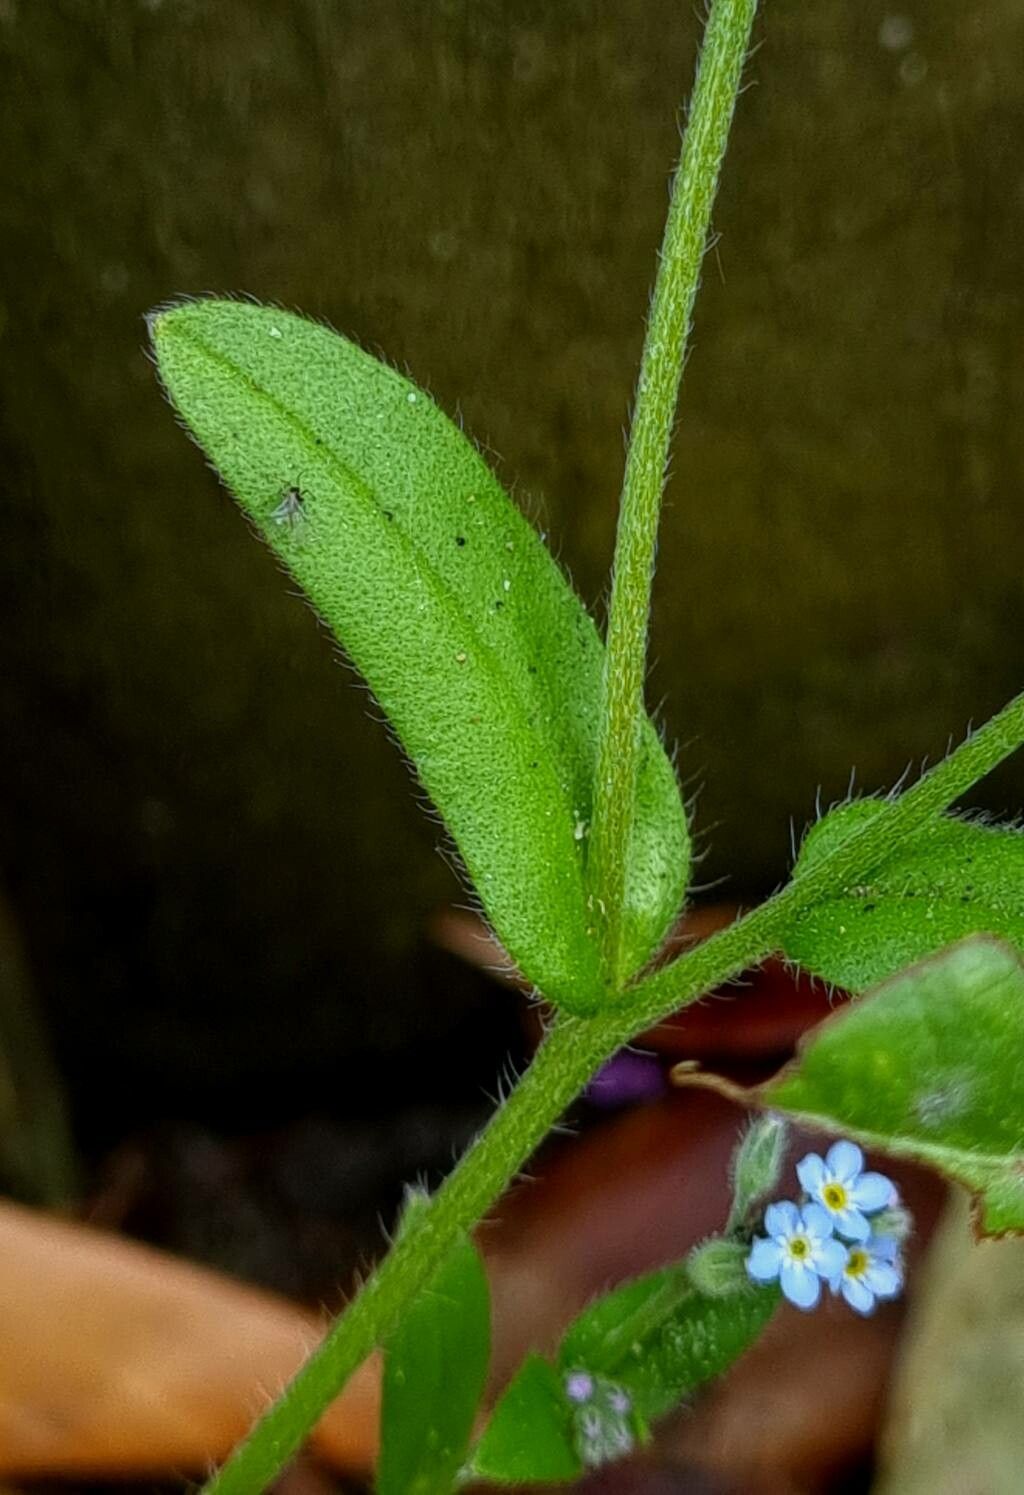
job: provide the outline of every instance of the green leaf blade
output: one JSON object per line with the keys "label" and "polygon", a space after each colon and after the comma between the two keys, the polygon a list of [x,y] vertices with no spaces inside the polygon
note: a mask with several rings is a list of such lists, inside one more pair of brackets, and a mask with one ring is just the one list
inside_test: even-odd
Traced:
{"label": "green leaf blade", "polygon": [[614,1376],[629,1358],[634,1344],[645,1344],[691,1290],[684,1264],[675,1264],[631,1279],[593,1301],[577,1316],[564,1335],[558,1354],[560,1364],[567,1370],[582,1366],[592,1372]]}
{"label": "green leaf blade", "polygon": [[685,1265],[675,1265],[627,1282],[586,1309],[568,1330],[559,1352],[559,1362],[567,1372],[578,1367],[605,1374],[626,1388],[640,1417],[646,1422],[662,1417],[702,1386],[722,1374],[759,1337],[777,1307],[778,1294],[773,1290],[748,1285],[729,1297],[710,1297],[698,1291],[689,1280]]}
{"label": "green leaf blade", "polygon": [[[710,1297],[696,1290],[683,1262],[637,1277],[595,1301],[579,1315],[564,1335],[555,1366],[535,1354],[525,1361],[496,1406],[473,1457],[472,1472],[501,1482],[524,1483],[573,1479],[584,1465],[595,1466],[607,1458],[620,1456],[622,1439],[644,1442],[648,1422],[666,1414],[710,1380],[723,1373],[759,1335],[777,1307],[779,1292],[746,1284],[729,1296]],[[621,1436],[598,1454],[592,1433],[584,1434],[578,1419],[584,1416],[608,1417],[609,1407],[601,1407],[602,1389],[627,1393],[616,1428]],[[569,1378],[582,1373],[593,1380],[594,1392],[584,1409],[571,1403],[566,1388]]]}
{"label": "green leaf blade", "polygon": [[[583,879],[603,653],[597,630],[534,530],[512,505],[476,450],[421,390],[338,335],[303,318],[246,303],[210,300],[183,305],[154,317],[151,332],[168,395],[251,519],[298,581],[375,693],[452,835],[497,934],[522,970],[549,998],[575,1011],[600,1005],[598,938]],[[651,956],[678,910],[688,874],[689,842],[678,786],[654,728],[648,723],[627,898],[631,966],[636,969]],[[302,497],[285,523],[281,497],[294,487]]]}
{"label": "green leaf blade", "polygon": [[[806,970],[850,991],[861,992],[968,935],[984,933],[1000,936],[1024,951],[1024,837],[1019,830],[992,826],[952,816],[942,816],[879,867],[865,883],[809,907],[792,920],[784,935],[784,953]],[[843,806],[820,821],[806,836],[794,873],[797,878],[882,808],[882,801],[867,799]]]}
{"label": "green leaf blade", "polygon": [[570,1409],[564,1393],[561,1378],[550,1363],[534,1353],[526,1359],[496,1405],[471,1461],[473,1474],[501,1483],[558,1482],[576,1478],[582,1471],[582,1463],[575,1446]]}
{"label": "green leaf blade", "polygon": [[472,1243],[465,1239],[455,1250],[429,1289],[416,1299],[385,1348],[381,1418],[381,1445],[376,1484],[377,1495],[449,1495],[466,1456],[476,1412],[484,1389],[490,1353],[490,1299],[485,1269]]}

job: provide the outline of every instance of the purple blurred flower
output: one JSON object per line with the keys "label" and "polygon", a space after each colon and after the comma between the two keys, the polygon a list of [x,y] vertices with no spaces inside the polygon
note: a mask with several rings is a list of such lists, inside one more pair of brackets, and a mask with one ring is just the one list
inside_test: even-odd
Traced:
{"label": "purple blurred flower", "polygon": [[661,1061],[655,1056],[622,1050],[602,1067],[587,1088],[586,1095],[591,1104],[610,1109],[657,1099],[668,1093],[669,1086]]}

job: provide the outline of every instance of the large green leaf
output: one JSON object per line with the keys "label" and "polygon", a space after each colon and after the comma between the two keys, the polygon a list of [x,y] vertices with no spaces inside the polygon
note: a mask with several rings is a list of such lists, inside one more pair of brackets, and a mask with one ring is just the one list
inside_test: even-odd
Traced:
{"label": "large green leaf", "polygon": [[[398,373],[323,326],[284,312],[241,302],[206,299],[155,314],[150,325],[160,372],[172,402],[239,502],[326,620],[376,695],[449,829],[498,936],[523,972],[548,998],[576,1011],[600,1005],[599,934],[585,888],[584,872],[604,653],[596,628],[539,537],[508,498],[475,448],[423,392]],[[674,773],[652,725],[646,725],[629,867],[625,935],[631,971],[652,955],[678,909],[688,874],[689,839]]]}
{"label": "large green leaf", "polygon": [[897,975],[838,1012],[808,1035],[796,1059],[771,1081],[749,1090],[709,1076],[680,1075],[680,1083],[704,1083],[744,1103],[784,1112],[803,1122],[848,1135],[868,1146],[929,1165],[973,1191],[977,1228],[986,1235],[1024,1232],[1024,967],[1014,950],[989,936],[974,936]]}
{"label": "large green leaf", "polygon": [[[942,815],[861,883],[796,915],[784,933],[784,953],[809,971],[857,993],[971,933],[990,933],[1004,937],[1024,950],[1024,836],[1020,831]],[[797,878],[883,808],[880,800],[866,799],[841,806],[815,825],[805,839],[794,871]]]}
{"label": "large green leaf", "polygon": [[397,1329],[385,1346],[381,1418],[381,1444],[376,1483],[377,1495],[449,1495],[466,1455],[474,1419],[485,1385],[490,1352],[490,1298],[485,1269],[473,1244],[466,1238],[455,1249],[433,1282],[406,1310]]}

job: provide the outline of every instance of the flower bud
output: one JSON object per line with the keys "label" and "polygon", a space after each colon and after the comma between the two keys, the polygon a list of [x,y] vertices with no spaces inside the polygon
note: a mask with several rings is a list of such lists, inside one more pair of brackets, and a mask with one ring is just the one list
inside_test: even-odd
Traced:
{"label": "flower bud", "polygon": [[730,1296],[750,1289],[750,1281],[745,1268],[745,1260],[750,1248],[746,1244],[721,1237],[713,1237],[694,1248],[687,1259],[687,1269],[694,1286],[705,1296],[718,1298]]}
{"label": "flower bud", "polygon": [[779,1180],[788,1140],[788,1126],[783,1118],[774,1114],[766,1114],[753,1120],[735,1151],[732,1162],[733,1200],[726,1230],[731,1231],[742,1226],[755,1206],[775,1190]]}
{"label": "flower bud", "polygon": [[913,1232],[913,1220],[909,1210],[899,1203],[895,1203],[874,1216],[871,1221],[873,1234],[877,1237],[891,1237],[900,1244],[904,1243]]}

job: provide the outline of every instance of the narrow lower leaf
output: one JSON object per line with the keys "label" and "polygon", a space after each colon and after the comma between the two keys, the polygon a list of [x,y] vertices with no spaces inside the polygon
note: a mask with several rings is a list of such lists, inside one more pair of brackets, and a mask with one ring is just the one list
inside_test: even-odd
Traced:
{"label": "narrow lower leaf", "polygon": [[[1024,951],[1024,835],[1019,830],[992,826],[951,816],[941,816],[879,867],[866,881],[803,911],[793,919],[784,934],[784,953],[809,971],[853,992],[859,992],[967,935],[984,932],[1000,936]],[[794,873],[797,878],[883,808],[883,801],[868,799],[847,804],[822,819],[806,836]]]}
{"label": "narrow lower leaf", "polygon": [[564,1391],[562,1380],[552,1365],[537,1354],[527,1358],[498,1401],[473,1456],[471,1466],[473,1474],[501,1483],[554,1482],[575,1479],[582,1471],[582,1463],[575,1444],[571,1408]]}
{"label": "narrow lower leaf", "polygon": [[482,1262],[470,1240],[461,1241],[429,1289],[413,1302],[385,1347],[381,1419],[381,1444],[376,1483],[377,1495],[449,1495],[466,1456],[476,1411],[485,1386],[490,1350],[490,1310],[488,1284]]}
{"label": "narrow lower leaf", "polygon": [[[534,530],[514,507],[475,448],[420,389],[334,332],[300,317],[247,303],[206,299],[154,315],[150,326],[160,372],[169,396],[239,502],[335,633],[380,702],[449,830],[498,936],[522,970],[551,999],[575,1011],[601,1005],[598,934],[584,879],[604,651],[594,624]],[[629,970],[636,971],[655,950],[676,913],[686,885],[690,847],[678,786],[653,726],[646,724],[626,892],[625,927]]]}
{"label": "narrow lower leaf", "polygon": [[1024,967],[1015,951],[996,939],[977,935],[887,980],[809,1033],[796,1059],[768,1083],[748,1090],[712,1076],[680,1075],[680,1083],[704,1083],[742,1102],[785,1112],[802,1122],[852,1137],[867,1146],[922,1163],[965,1185],[974,1194],[976,1226],[982,1235],[1024,1233]]}

